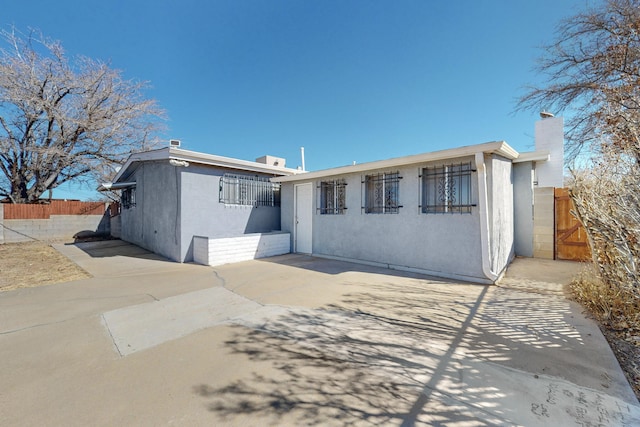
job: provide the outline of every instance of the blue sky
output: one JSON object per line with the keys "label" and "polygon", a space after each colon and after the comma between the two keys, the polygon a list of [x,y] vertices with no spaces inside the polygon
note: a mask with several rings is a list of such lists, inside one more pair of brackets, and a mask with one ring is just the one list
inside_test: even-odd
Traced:
{"label": "blue sky", "polygon": [[[526,85],[540,80],[532,70],[543,43],[553,40],[553,30],[558,21],[594,3],[588,0],[368,1],[237,0],[231,1],[160,0],[60,1],[25,0],[4,3],[0,17],[1,26],[15,25],[22,32],[35,27],[49,37],[60,40],[69,55],[83,55],[110,62],[111,66],[122,70],[125,77],[150,81],[149,97],[155,98],[168,113],[168,132],[161,137],[181,139],[185,149],[250,160],[268,154],[286,158],[288,167],[300,166],[300,146],[305,147],[307,169],[314,170],[503,139],[519,151],[532,150],[535,112],[515,113],[515,101]],[[54,190],[54,197],[96,198],[96,194],[77,184]]]}

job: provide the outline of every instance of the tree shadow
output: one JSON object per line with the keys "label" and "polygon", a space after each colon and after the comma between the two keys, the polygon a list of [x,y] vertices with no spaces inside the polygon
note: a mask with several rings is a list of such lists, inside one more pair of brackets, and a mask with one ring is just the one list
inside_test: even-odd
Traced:
{"label": "tree shadow", "polygon": [[[518,424],[514,419],[544,421],[546,408],[529,406],[526,401],[514,405],[515,391],[522,376],[534,377],[509,367],[516,357],[531,351],[577,351],[583,344],[577,331],[565,328],[562,317],[568,315],[568,305],[559,301],[557,305],[540,295],[521,294],[505,310],[505,297],[497,287],[430,283],[417,279],[404,282],[400,288],[394,281],[367,285],[369,290],[346,295],[341,302],[318,310],[292,309],[280,317],[237,321],[233,335],[226,343],[230,352],[271,367],[270,373],[250,372],[242,379],[217,387],[205,384],[195,385],[193,392],[209,400],[208,409],[225,422],[239,416],[251,416],[277,424],[285,422],[296,425],[444,425],[450,423],[481,425]],[[516,381],[511,387],[504,388],[502,383]]]}

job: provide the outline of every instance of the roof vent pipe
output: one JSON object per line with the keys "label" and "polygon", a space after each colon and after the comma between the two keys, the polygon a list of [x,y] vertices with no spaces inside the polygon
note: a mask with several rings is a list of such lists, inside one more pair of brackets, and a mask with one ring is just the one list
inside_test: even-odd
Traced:
{"label": "roof vent pipe", "polygon": [[305,162],[304,147],[300,147],[301,155],[301,163],[302,171],[305,171]]}

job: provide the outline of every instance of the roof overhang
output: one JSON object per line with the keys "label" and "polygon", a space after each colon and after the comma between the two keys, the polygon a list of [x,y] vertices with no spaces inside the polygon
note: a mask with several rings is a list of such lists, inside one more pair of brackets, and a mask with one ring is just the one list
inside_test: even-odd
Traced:
{"label": "roof overhang", "polygon": [[463,157],[475,155],[477,153],[496,154],[511,160],[518,158],[519,153],[503,141],[498,141],[431,152],[389,159],[339,167],[306,173],[302,175],[276,177],[271,179],[274,182],[290,182],[314,179],[331,176],[362,172],[366,171],[396,167]]}
{"label": "roof overhang", "polygon": [[520,163],[532,161],[536,162],[545,161],[550,161],[550,155],[549,151],[542,150],[540,151],[529,152],[521,153],[515,160],[514,158],[513,163]]}
{"label": "roof overhang", "polygon": [[199,164],[222,167],[232,169],[269,174],[277,176],[283,176],[301,173],[299,170],[274,166],[261,163],[208,154],[186,150],[174,147],[167,147],[161,149],[132,154],[121,168],[114,178],[113,182],[116,183],[121,179],[126,179],[132,166],[137,163],[149,161],[159,161],[164,160],[178,162],[188,162],[183,166],[188,166],[188,164]]}
{"label": "roof overhang", "polygon": [[118,182],[116,183],[103,183],[98,187],[97,191],[107,191],[123,189],[134,187],[136,186],[136,182]]}

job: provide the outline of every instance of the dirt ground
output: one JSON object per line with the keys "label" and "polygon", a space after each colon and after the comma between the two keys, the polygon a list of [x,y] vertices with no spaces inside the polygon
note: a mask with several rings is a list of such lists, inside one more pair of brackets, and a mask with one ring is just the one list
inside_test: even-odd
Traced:
{"label": "dirt ground", "polygon": [[[23,288],[55,284],[88,278],[89,274],[44,242],[21,243],[0,245],[0,292]],[[610,329],[601,324],[601,328],[638,398],[640,401],[640,343],[628,342],[623,332]]]}
{"label": "dirt ground", "polygon": [[616,331],[609,328],[601,323],[599,323],[600,328],[613,351],[639,401],[640,401],[640,343],[629,340],[624,331]]}
{"label": "dirt ground", "polygon": [[6,244],[0,245],[0,292],[13,290],[21,288],[33,287],[60,283],[92,277],[82,269],[54,249],[46,242],[31,242]]}

